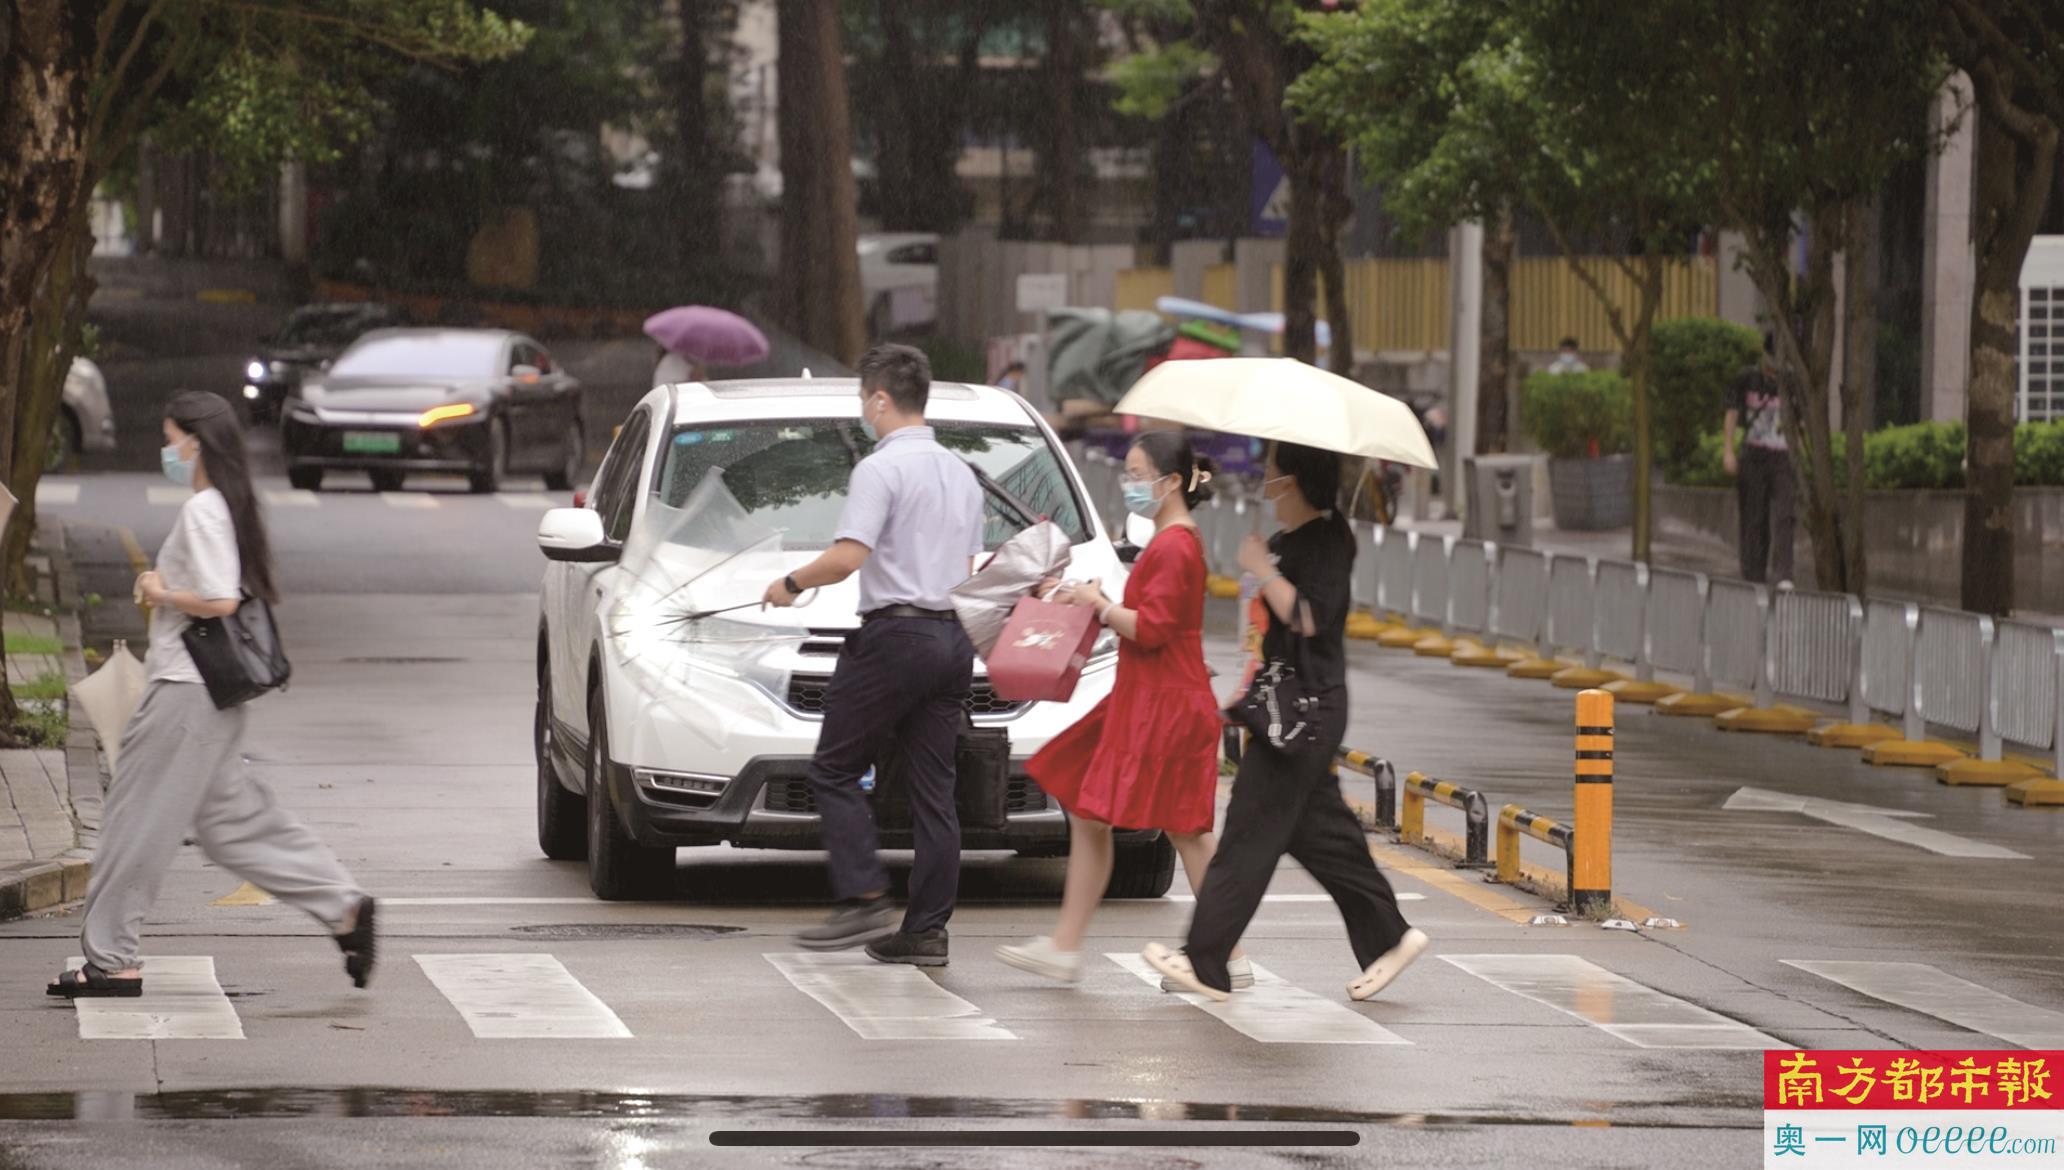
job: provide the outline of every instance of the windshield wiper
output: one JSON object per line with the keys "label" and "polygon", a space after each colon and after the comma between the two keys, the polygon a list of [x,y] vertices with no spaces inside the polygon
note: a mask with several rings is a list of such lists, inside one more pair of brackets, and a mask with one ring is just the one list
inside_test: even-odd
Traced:
{"label": "windshield wiper", "polygon": [[997,482],[984,470],[972,462],[963,460],[974,474],[983,490],[1017,515],[1023,526],[1029,527],[1042,522],[1048,518],[1039,514],[1020,498]]}

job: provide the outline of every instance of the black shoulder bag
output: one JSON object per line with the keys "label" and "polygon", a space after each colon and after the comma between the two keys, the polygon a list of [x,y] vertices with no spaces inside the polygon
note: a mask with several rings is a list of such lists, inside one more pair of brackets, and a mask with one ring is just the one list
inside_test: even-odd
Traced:
{"label": "black shoulder bag", "polygon": [[1312,741],[1313,724],[1322,700],[1308,689],[1309,671],[1306,650],[1307,639],[1300,625],[1311,622],[1309,603],[1299,597],[1298,606],[1303,623],[1285,626],[1289,634],[1290,655],[1264,659],[1244,695],[1234,701],[1224,712],[1228,720],[1282,753],[1295,753]]}
{"label": "black shoulder bag", "polygon": [[191,619],[181,637],[214,704],[219,710],[238,706],[269,691],[286,688],[292,672],[268,604],[245,591],[237,611],[225,618]]}

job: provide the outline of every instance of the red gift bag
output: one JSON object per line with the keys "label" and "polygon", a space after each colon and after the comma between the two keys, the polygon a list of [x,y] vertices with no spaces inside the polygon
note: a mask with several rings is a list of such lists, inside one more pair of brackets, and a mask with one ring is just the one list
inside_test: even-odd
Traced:
{"label": "red gift bag", "polygon": [[997,695],[1011,701],[1064,701],[1071,697],[1098,636],[1099,628],[1093,612],[1086,607],[1053,604],[1028,595],[1017,603],[987,659],[989,682]]}

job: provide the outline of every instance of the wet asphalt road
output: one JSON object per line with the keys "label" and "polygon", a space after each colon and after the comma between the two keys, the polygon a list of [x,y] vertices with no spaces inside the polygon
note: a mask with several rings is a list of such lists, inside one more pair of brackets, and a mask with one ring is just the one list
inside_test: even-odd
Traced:
{"label": "wet asphalt road", "polygon": [[[816,855],[683,850],[671,898],[639,905],[592,902],[580,866],[543,860],[534,845],[529,734],[537,556],[529,544],[543,494],[520,484],[503,499],[432,486],[403,500],[350,490],[273,504],[296,685],[254,714],[251,764],[386,903],[381,971],[370,992],[351,991],[320,928],[279,905],[236,904],[237,880],[184,851],[147,925],[146,952],[213,964],[202,998],[218,1038],[98,1039],[79,1010],[44,1000],[40,984],[77,950],[70,912],[1,925],[0,1167],[431,1166],[1743,1166],[1761,1159],[1761,1044],[1823,1048],[2064,1046],[2064,816],[2007,809],[1994,791],[1957,790],[1793,742],[1742,739],[1623,708],[1617,750],[1615,890],[1685,928],[1631,933],[1525,924],[1547,904],[1381,840],[1373,846],[1434,948],[1376,1004],[1349,1005],[1340,988],[1355,973],[1336,916],[1304,874],[1286,862],[1247,942],[1274,982],[1231,1015],[1163,995],[1111,958],[1180,934],[1190,906],[1176,899],[1112,904],[1097,918],[1082,986],[1049,986],[997,964],[990,951],[1049,925],[1062,864],[984,854],[966,868],[951,967],[871,988],[852,970],[796,974],[789,934],[821,913],[826,887]],[[1356,644],[1354,745],[1553,817],[1570,813],[1570,693]],[[127,585],[119,526],[153,549],[172,513],[154,476],[88,473],[44,514],[71,519],[93,589],[114,597]],[[1963,859],[1789,812],[1723,808],[1742,786],[1923,815],[1899,819],[2026,855],[2026,860]],[[1048,1129],[1101,1136],[1145,1128],[1178,1130],[1176,1146],[1132,1150],[872,1145],[884,1133]],[[476,1000],[490,973],[555,1022],[579,1021],[596,1035],[505,1037]],[[1287,1143],[1297,1129],[1356,1138],[1355,1147],[1208,1148],[1191,1138],[1259,1127]],[[713,1132],[815,1130],[825,1148],[720,1148]],[[1453,833],[1460,820],[1436,808],[1431,824]],[[1529,841],[1529,862],[1560,864]]]}

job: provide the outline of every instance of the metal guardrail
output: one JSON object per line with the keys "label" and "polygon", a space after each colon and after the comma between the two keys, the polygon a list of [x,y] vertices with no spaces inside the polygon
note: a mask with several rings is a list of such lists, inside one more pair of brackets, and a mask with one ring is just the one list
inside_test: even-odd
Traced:
{"label": "metal guardrail", "polygon": [[1354,749],[1342,747],[1338,750],[1337,759],[1339,766],[1369,777],[1374,784],[1376,795],[1375,819],[1378,826],[1395,829],[1397,824],[1398,784],[1395,770],[1389,761]]}
{"label": "metal guardrail", "polygon": [[1545,656],[1568,654],[1581,656],[1587,666],[1596,666],[1595,635],[1595,595],[1592,564],[1588,558],[1566,555],[1553,555],[1550,560],[1547,623],[1541,647]]}
{"label": "metal guardrail", "polygon": [[1981,759],[1999,760],[2001,740],[2057,755],[2059,764],[2064,764],[2064,692],[2064,630],[2011,621],[1997,623],[1997,639],[1988,689],[1987,720],[1991,734],[1981,736]]}
{"label": "metal guardrail", "polygon": [[1416,536],[1412,558],[1411,617],[1432,627],[1444,627],[1448,617],[1450,562],[1449,548],[1453,538],[1421,533]]}
{"label": "metal guardrail", "polygon": [[1920,609],[1914,669],[1914,703],[1924,722],[1948,727],[1970,734],[1977,734],[1984,720],[1985,695],[1991,675],[1991,659],[1997,633],[1990,617],[1925,605]]}
{"label": "metal guardrail", "polygon": [[1416,545],[1420,538],[1419,533],[1391,529],[1379,551],[1381,559],[1378,567],[1377,604],[1379,611],[1405,617],[1412,613],[1413,568]]}
{"label": "metal guardrail", "polygon": [[1457,865],[1461,868],[1489,868],[1489,817],[1487,800],[1480,792],[1445,781],[1433,780],[1416,771],[1404,777],[1397,823],[1401,841],[1409,845],[1422,845],[1427,839],[1424,825],[1425,803],[1430,800],[1464,812],[1466,820],[1464,860]]}
{"label": "metal guardrail", "polygon": [[1356,525],[1357,555],[1352,577],[1351,600],[1354,608],[1360,610],[1373,610],[1377,608],[1378,576],[1382,545],[1391,530],[1380,524],[1370,524],[1366,528]]}
{"label": "metal guardrail", "polygon": [[1765,666],[1766,632],[1769,605],[1767,591],[1760,585],[1726,578],[1709,580],[1705,638],[1706,672],[1713,686],[1753,691],[1757,706],[1767,706],[1772,698]]}
{"label": "metal guardrail", "polygon": [[1493,584],[1493,599],[1490,634],[1495,638],[1512,640],[1531,646],[1541,641],[1546,620],[1549,594],[1549,557],[1535,549],[1499,546]]}
{"label": "metal guardrail", "polygon": [[1637,680],[1651,682],[1657,669],[1693,676],[1693,693],[1705,693],[1710,689],[1705,652],[1706,613],[1709,585],[1705,574],[1650,568],[1642,637],[1642,650],[1637,662]]}
{"label": "metal guardrail", "polygon": [[1857,675],[1850,688],[1849,719],[1853,725],[1866,725],[1874,712],[1900,718],[1905,738],[1917,741],[1925,736],[1925,727],[1913,702],[1913,679],[1920,607],[1912,602],[1873,600],[1865,603],[1860,651],[1855,660]]}
{"label": "metal guardrail", "polygon": [[1649,566],[1630,562],[1599,560],[1594,567],[1594,659],[1635,664],[1641,655],[1650,583]]}
{"label": "metal guardrail", "polygon": [[1766,672],[1771,690],[1776,694],[1833,703],[1845,702],[1856,672],[1855,659],[1861,648],[1865,614],[1861,602],[1853,595],[1780,589],[1772,600],[1767,635]]}
{"label": "metal guardrail", "polygon": [[1497,546],[1482,541],[1464,539],[1455,541],[1450,550],[1448,624],[1451,632],[1483,636],[1489,632],[1492,605],[1492,587]]}

